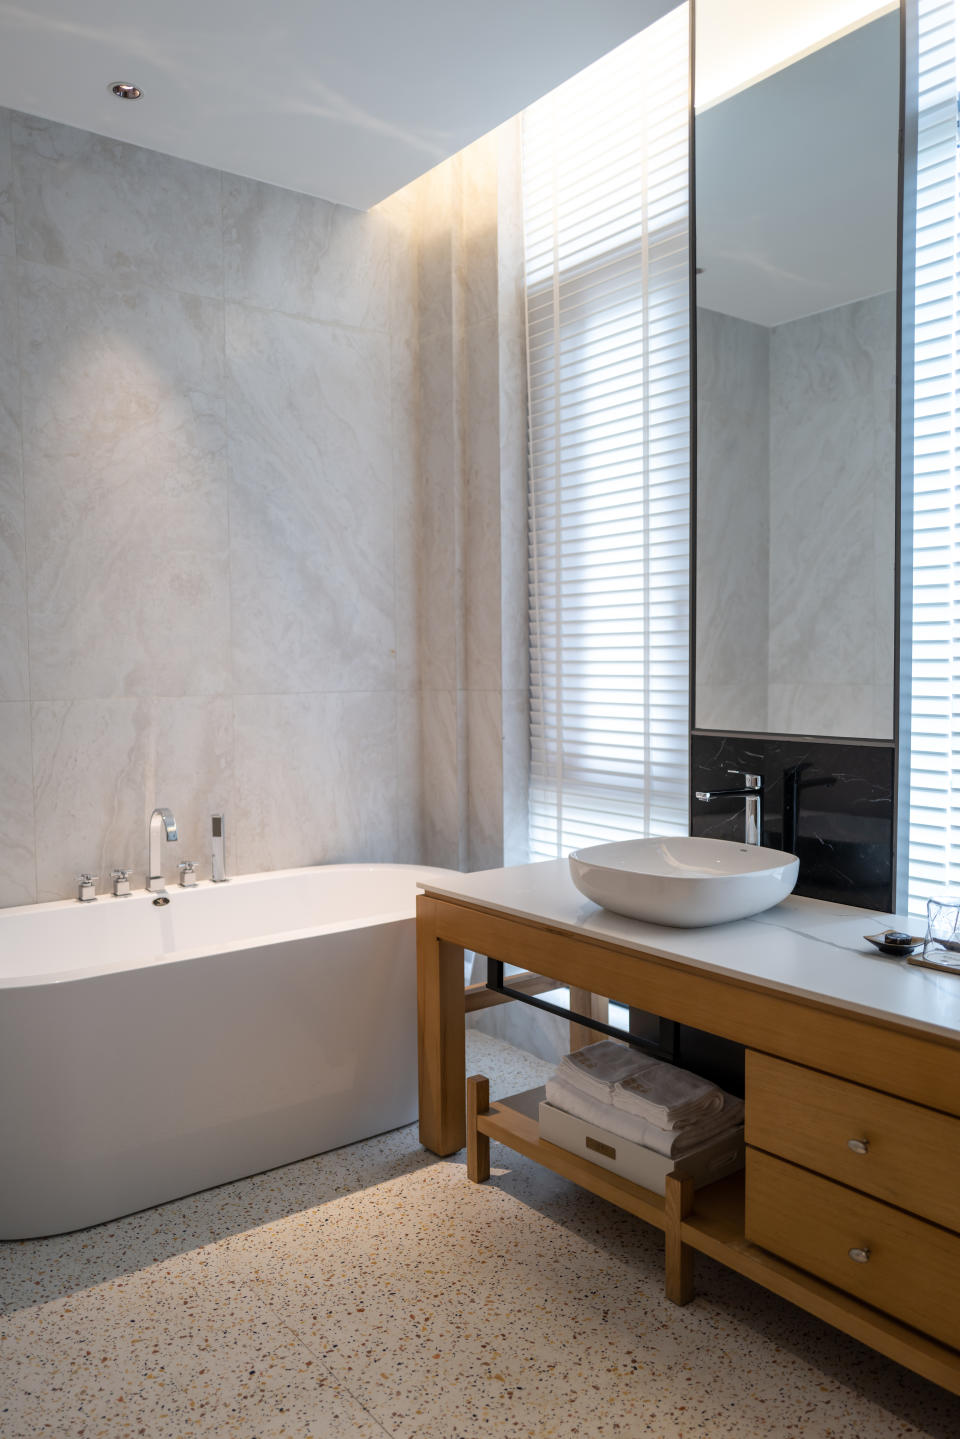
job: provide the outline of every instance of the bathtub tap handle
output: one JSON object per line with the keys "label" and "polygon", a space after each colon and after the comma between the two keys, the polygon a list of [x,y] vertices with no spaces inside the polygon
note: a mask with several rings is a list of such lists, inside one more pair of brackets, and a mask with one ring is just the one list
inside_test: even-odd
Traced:
{"label": "bathtub tap handle", "polygon": [[193,887],[197,885],[197,872],[198,866],[197,862],[190,860],[186,860],[179,863],[178,868],[180,877],[179,882],[181,887]]}
{"label": "bathtub tap handle", "polygon": [[97,899],[96,888],[96,882],[97,876],[93,876],[87,873],[83,873],[78,876],[78,891],[77,898],[79,902],[86,903],[92,902]]}
{"label": "bathtub tap handle", "polygon": [[129,880],[130,871],[128,869],[116,868],[111,871],[111,878],[113,882],[113,895],[117,897],[129,897],[131,894],[131,888]]}

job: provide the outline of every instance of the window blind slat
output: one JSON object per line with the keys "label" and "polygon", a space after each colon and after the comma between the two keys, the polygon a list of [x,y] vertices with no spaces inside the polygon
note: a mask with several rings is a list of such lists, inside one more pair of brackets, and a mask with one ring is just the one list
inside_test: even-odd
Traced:
{"label": "window blind slat", "polygon": [[907,908],[922,915],[927,899],[946,889],[960,893],[960,328],[960,160],[958,156],[957,108],[960,91],[960,10],[956,0],[917,0],[915,49],[909,58],[917,87],[917,148],[915,154],[914,272],[908,298],[911,322],[910,386],[903,393],[912,432],[911,487],[912,545],[904,560],[909,567],[909,589],[905,596],[910,645],[907,710],[909,758],[907,789]]}
{"label": "window blind slat", "polygon": [[530,857],[556,857],[579,845],[652,833],[686,833],[688,810],[689,462],[688,9],[684,5],[529,109],[524,116],[523,177],[528,380],[529,601],[531,678]]}

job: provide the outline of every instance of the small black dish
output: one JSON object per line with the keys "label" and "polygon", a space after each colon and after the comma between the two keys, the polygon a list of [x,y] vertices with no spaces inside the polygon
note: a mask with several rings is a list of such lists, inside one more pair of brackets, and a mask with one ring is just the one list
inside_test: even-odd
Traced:
{"label": "small black dish", "polygon": [[908,957],[922,950],[924,943],[923,937],[911,936],[895,930],[889,930],[879,934],[863,936],[866,940],[875,946],[881,953],[897,957]]}

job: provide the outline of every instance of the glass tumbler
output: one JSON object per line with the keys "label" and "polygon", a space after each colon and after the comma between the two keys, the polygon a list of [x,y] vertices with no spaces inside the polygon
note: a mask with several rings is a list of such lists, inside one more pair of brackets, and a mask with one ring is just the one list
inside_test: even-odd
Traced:
{"label": "glass tumbler", "polygon": [[960,968],[960,899],[929,899],[927,903],[927,926],[924,943],[923,958],[944,966]]}

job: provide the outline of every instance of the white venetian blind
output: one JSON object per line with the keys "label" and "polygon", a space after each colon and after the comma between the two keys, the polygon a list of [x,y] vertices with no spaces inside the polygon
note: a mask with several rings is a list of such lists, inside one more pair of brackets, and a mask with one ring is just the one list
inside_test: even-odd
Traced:
{"label": "white venetian blind", "polygon": [[689,15],[686,3],[524,112],[523,179],[529,402],[529,497],[531,684],[530,857],[555,857],[583,844],[633,836],[688,832],[689,502]]}
{"label": "white venetian blind", "polygon": [[909,130],[906,258],[915,264],[905,266],[905,323],[904,392],[906,434],[903,621],[905,657],[902,758],[907,760],[907,908],[922,914],[927,898],[949,889],[960,892],[960,473],[960,164],[958,160],[958,9],[956,0],[913,0],[909,25],[910,103]]}

